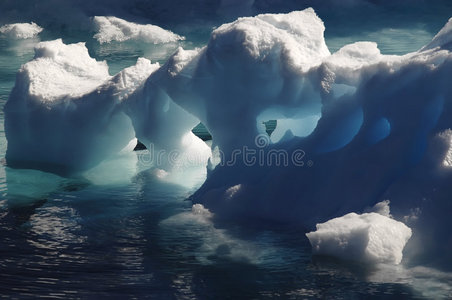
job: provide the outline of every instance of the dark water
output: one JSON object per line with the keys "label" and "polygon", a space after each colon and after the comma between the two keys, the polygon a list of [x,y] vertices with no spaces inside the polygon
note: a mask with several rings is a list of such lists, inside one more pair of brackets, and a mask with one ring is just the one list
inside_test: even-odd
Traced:
{"label": "dark water", "polygon": [[191,192],[176,186],[157,183],[148,171],[137,174],[129,186],[101,188],[74,182],[65,182],[59,190],[44,198],[34,200],[27,204],[19,205],[8,199],[3,201],[0,223],[0,290],[3,296],[31,296],[42,295],[60,298],[98,297],[102,296],[181,299],[210,298],[335,298],[339,299],[386,298],[400,299],[421,296],[409,286],[399,283],[372,283],[367,278],[378,271],[321,259],[316,261],[311,259],[310,246],[301,229],[273,226],[259,226],[255,228],[231,224],[216,224],[195,219],[190,212],[191,204],[184,200]]}
{"label": "dark water", "polygon": [[[389,299],[446,298],[451,295],[451,275],[425,268],[377,266],[371,267],[341,262],[325,258],[312,258],[310,246],[303,229],[268,223],[238,224],[217,221],[192,213],[192,205],[187,199],[203,181],[205,174],[199,170],[182,174],[171,183],[159,180],[154,170],[143,167],[137,159],[135,156],[93,172],[84,179],[66,179],[37,171],[15,170],[0,165],[0,296],[7,298],[33,298],[37,296],[52,298],[145,298],[168,299],[256,299],[271,298],[294,299]],[[134,63],[141,55],[162,63],[178,45],[152,46],[133,43],[97,45],[86,32],[69,33],[44,32],[41,39],[52,39],[63,35],[65,42],[86,41],[92,57],[108,60],[111,75]],[[411,29],[396,29],[386,28],[345,36],[338,34],[327,37],[327,42],[332,51],[349,42],[367,37],[379,40],[385,53],[403,53],[416,50],[433,36],[430,31],[418,27]],[[0,104],[3,106],[14,83],[15,73],[19,66],[33,57],[33,46],[38,40],[14,41],[0,39]],[[202,46],[208,39],[205,28],[181,44],[187,48]],[[3,126],[3,110],[0,114],[0,154],[3,158],[7,146]],[[186,182],[182,186],[174,182]]]}

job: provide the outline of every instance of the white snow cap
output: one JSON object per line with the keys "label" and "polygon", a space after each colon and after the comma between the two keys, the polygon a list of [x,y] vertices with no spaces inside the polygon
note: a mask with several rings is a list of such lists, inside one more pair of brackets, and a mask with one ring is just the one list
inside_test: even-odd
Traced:
{"label": "white snow cap", "polygon": [[317,230],[306,234],[312,246],[313,253],[320,255],[327,255],[349,260],[354,260],[371,263],[382,263],[399,264],[403,258],[402,250],[412,234],[411,229],[402,223],[377,213],[365,213],[360,215],[355,213],[350,213],[342,217],[335,218],[323,223],[315,225]]}
{"label": "white snow cap", "polygon": [[0,33],[11,38],[20,39],[26,39],[36,37],[39,33],[43,31],[43,28],[32,22],[30,23],[20,23],[8,24],[0,27]]}
{"label": "white snow cap", "polygon": [[116,41],[121,42],[129,40],[138,40],[144,42],[156,44],[174,42],[185,39],[183,37],[157,26],[149,24],[145,25],[138,24],[115,17],[111,16],[96,16],[92,19],[96,27],[97,33],[93,36],[101,43],[109,43],[112,41]]}
{"label": "white snow cap", "polygon": [[66,95],[74,97],[80,96],[90,92],[109,78],[108,67],[105,61],[100,62],[90,57],[88,50],[84,43],[71,44],[67,45],[63,43],[61,39],[39,43],[35,48],[35,58],[23,66],[20,72],[26,73],[29,81],[30,89],[30,94],[41,97],[42,101],[52,101]]}
{"label": "white snow cap", "polygon": [[218,49],[224,46],[231,47],[234,43],[238,51],[252,59],[259,61],[270,59],[274,56],[279,55],[282,62],[294,70],[299,70],[306,71],[311,67],[320,64],[322,58],[329,56],[330,53],[325,43],[323,35],[325,28],[322,21],[316,14],[311,7],[302,11],[296,11],[286,14],[262,14],[255,17],[250,17],[240,18],[236,21],[232,23],[222,25],[212,33],[211,39],[209,43],[209,47]]}

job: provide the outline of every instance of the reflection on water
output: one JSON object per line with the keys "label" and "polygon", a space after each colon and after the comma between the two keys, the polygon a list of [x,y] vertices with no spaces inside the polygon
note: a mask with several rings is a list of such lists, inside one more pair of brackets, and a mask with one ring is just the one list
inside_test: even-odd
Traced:
{"label": "reflection on water", "polygon": [[124,297],[129,296],[191,299],[208,298],[218,295],[233,298],[264,298],[307,299],[330,298],[340,299],[381,298],[448,298],[452,280],[449,274],[426,269],[382,266],[369,267],[319,258],[311,258],[309,243],[302,228],[289,228],[267,224],[250,226],[217,221],[211,213],[184,200],[192,193],[193,189],[160,180],[152,170],[144,170],[134,175],[129,184],[103,185],[72,181],[44,194],[43,198],[28,196],[29,202],[21,203],[17,194],[13,197],[6,193],[5,199],[0,202],[0,288],[3,295],[27,296],[44,295],[56,298],[106,296]]}
{"label": "reflection on water", "polygon": [[12,169],[8,167],[2,167],[0,170],[0,178],[3,177],[5,186],[5,192],[4,196],[7,197],[9,204],[13,205],[16,204],[26,203],[35,199],[45,198],[48,194],[56,190],[61,186],[63,186],[64,182],[69,181],[57,175],[36,170],[22,169]]}
{"label": "reflection on water", "polygon": [[226,261],[233,261],[254,264],[258,264],[262,259],[271,249],[261,249],[256,245],[245,240],[236,238],[228,234],[227,230],[220,228],[216,228],[212,219],[213,215],[209,211],[198,204],[193,206],[192,210],[180,213],[172,216],[160,222],[162,234],[165,244],[174,245],[174,249],[182,242],[185,248],[182,255],[188,257],[194,257],[198,260],[200,264],[206,265]]}
{"label": "reflection on water", "polygon": [[399,297],[419,295],[405,282],[400,282],[396,279],[388,284],[366,278],[366,272],[346,271],[337,266],[311,261],[309,245],[301,229],[283,228],[278,230],[214,222],[214,216],[205,210],[193,210],[190,203],[183,200],[192,192],[184,187],[161,181],[149,169],[136,174],[129,185],[110,186],[96,185],[82,185],[70,189],[61,188],[48,192],[45,199],[35,198],[34,202],[21,205],[8,199],[1,205],[0,224],[1,228],[0,263],[0,289],[4,295],[26,296],[39,294],[58,298],[115,295],[119,297],[126,295],[164,297],[191,299],[208,298],[219,293],[233,297],[274,298],[307,298],[330,297],[348,299],[367,295]]}
{"label": "reflection on water", "polygon": [[[32,236],[37,237],[33,240],[30,240],[31,245],[37,248],[51,250],[60,250],[72,243],[77,244],[83,243],[86,238],[80,232],[79,217],[74,209],[70,207],[54,207],[44,206],[35,210],[35,214],[31,215],[27,225],[30,226],[29,231]],[[58,201],[56,198],[54,201]]]}
{"label": "reflection on water", "polygon": [[414,289],[418,294],[429,299],[452,299],[452,274],[421,266],[408,268],[402,265],[396,266],[380,265],[374,272],[368,274],[367,281],[377,283],[395,282],[408,285]]}

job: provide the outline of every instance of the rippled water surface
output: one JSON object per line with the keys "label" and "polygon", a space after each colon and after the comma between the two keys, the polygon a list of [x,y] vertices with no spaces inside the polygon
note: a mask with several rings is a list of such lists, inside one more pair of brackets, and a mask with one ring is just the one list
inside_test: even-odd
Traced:
{"label": "rippled water surface", "polygon": [[[376,299],[387,298],[400,299],[449,297],[452,279],[448,274],[421,268],[377,266],[372,268],[340,262],[324,258],[311,258],[309,243],[302,229],[273,224],[235,224],[213,221],[207,217],[191,213],[192,204],[187,199],[203,181],[203,174],[194,172],[182,181],[190,183],[185,186],[160,181],[153,170],[147,169],[132,157],[122,161],[114,161],[94,171],[86,178],[65,179],[54,175],[30,170],[14,170],[0,165],[0,295],[5,296],[49,296],[55,298],[97,297],[101,296],[180,299],[203,298],[294,298]],[[92,56],[108,61],[112,75],[135,61],[141,55],[162,63],[178,45],[152,46],[133,43],[98,45],[85,32],[64,37],[66,42],[86,41]],[[401,53],[416,50],[433,36],[430,32],[417,28],[412,30],[387,28],[373,33],[345,37],[338,35],[328,37],[327,43],[333,51],[346,43],[365,38],[379,41],[385,53]],[[3,106],[14,83],[16,69],[33,57],[33,46],[38,40],[14,41],[0,39],[0,102]],[[185,48],[199,47],[208,40],[202,33],[182,43]],[[2,111],[0,115],[0,157],[4,157],[6,146]],[[43,33],[42,39],[57,38],[59,33]],[[393,40],[401,40],[398,49]]]}

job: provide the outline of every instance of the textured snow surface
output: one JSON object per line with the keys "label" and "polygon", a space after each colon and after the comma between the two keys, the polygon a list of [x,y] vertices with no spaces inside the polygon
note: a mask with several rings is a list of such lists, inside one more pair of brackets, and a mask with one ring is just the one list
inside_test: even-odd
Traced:
{"label": "textured snow surface", "polygon": [[93,20],[97,33],[93,36],[101,43],[109,43],[113,41],[123,42],[129,40],[136,40],[142,42],[157,44],[164,43],[174,42],[185,39],[183,37],[157,26],[149,24],[143,25],[131,22],[112,16],[95,16]]}
{"label": "textured snow surface", "polygon": [[30,23],[21,23],[7,24],[0,27],[0,32],[1,34],[11,38],[18,39],[25,39],[32,38],[36,37],[39,33],[43,31],[43,28],[32,22]]}
{"label": "textured snow surface", "polygon": [[322,21],[318,18],[313,9],[307,9],[303,11],[295,11],[288,14],[265,14],[254,17],[240,18],[235,22],[221,26],[213,32],[209,46],[212,50],[222,54],[225,49],[220,49],[226,46],[231,46],[235,43],[235,50],[243,53],[240,54],[254,61],[270,60],[274,59],[276,55],[280,55],[280,59],[282,63],[283,67],[296,72],[305,71],[314,66],[320,64],[322,58],[331,55],[322,36],[325,29]]}
{"label": "textured snow surface", "polygon": [[93,91],[98,86],[109,79],[108,67],[105,61],[99,62],[91,58],[84,43],[65,45],[61,39],[52,41],[39,43],[35,48],[35,58],[23,66],[19,72],[20,75],[24,77],[24,81],[27,81],[30,96],[39,98],[42,101],[50,102],[60,99],[64,96],[77,97],[81,96]]}

